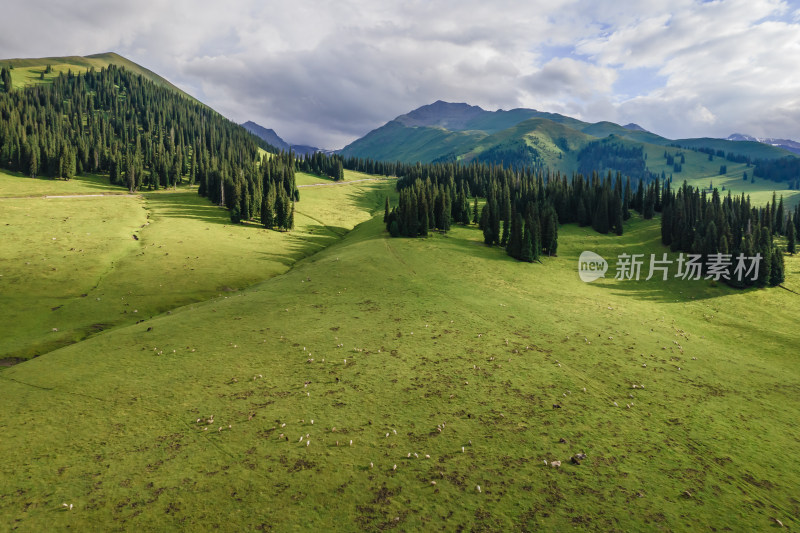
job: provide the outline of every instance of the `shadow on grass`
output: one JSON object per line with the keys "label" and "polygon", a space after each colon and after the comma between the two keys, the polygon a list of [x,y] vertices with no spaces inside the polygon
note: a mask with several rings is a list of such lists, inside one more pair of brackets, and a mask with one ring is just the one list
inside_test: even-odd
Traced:
{"label": "shadow on grass", "polygon": [[[396,194],[394,187],[395,183],[387,181],[380,181],[378,182],[365,182],[348,186],[357,188],[358,189],[348,193],[348,201],[357,207],[372,214],[376,214],[380,210],[382,211],[384,207],[385,197],[389,196],[391,202],[391,197]],[[387,186],[386,183],[391,183],[391,186]]]}
{"label": "shadow on grass", "polygon": [[191,191],[166,194],[152,193],[145,193],[146,198],[155,215],[173,218],[182,218],[198,220],[208,223],[230,225],[232,224],[228,210],[213,204],[204,198]]}
{"label": "shadow on grass", "polygon": [[[666,303],[686,303],[719,298],[735,294],[741,290],[732,288],[719,281],[716,287],[712,286],[710,280],[672,280],[664,281],[658,280],[643,281],[645,280],[630,280],[609,284],[596,284],[595,287],[604,290],[612,291],[614,295],[634,298],[639,300]],[[614,276],[613,272],[609,271],[609,275]]]}
{"label": "shadow on grass", "polygon": [[[126,187],[111,185],[106,176],[91,174],[77,176],[69,180],[44,176],[39,176],[32,178],[25,174],[19,172],[7,170],[2,170],[5,174],[36,183],[50,183],[55,186],[70,183],[80,183],[84,191],[71,191],[64,194],[77,194],[98,192],[114,193],[123,194],[128,192]],[[54,194],[59,194],[64,191],[53,190],[52,192],[42,192],[41,195]]]}

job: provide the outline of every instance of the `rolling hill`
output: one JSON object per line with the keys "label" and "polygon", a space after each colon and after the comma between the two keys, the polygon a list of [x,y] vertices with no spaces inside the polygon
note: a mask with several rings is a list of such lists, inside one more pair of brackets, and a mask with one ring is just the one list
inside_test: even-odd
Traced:
{"label": "rolling hill", "polygon": [[[0,60],[0,66],[6,67],[13,66],[11,73],[14,86],[18,87],[51,82],[53,78],[68,71],[81,72],[91,68],[100,69],[112,64],[124,68],[129,71],[140,75],[158,85],[169,88],[191,99],[196,100],[163,77],[144,67],[114,52],[108,52],[83,56],[74,56],[4,59]],[[42,76],[44,69],[49,65],[53,71]]]}
{"label": "rolling hill", "polygon": [[[779,519],[790,528],[800,523],[795,493],[800,469],[792,459],[798,408],[798,362],[789,355],[796,346],[797,295],[781,289],[739,291],[701,281],[620,281],[611,276],[586,285],[575,275],[578,256],[588,248],[608,258],[626,252],[662,254],[658,220],[629,219],[623,236],[599,235],[570,224],[561,227],[559,257],[543,257],[543,264],[522,264],[481,243],[481,231],[473,224],[425,239],[390,239],[383,228],[380,204],[389,187],[354,184],[306,189],[300,235],[232,225],[210,206],[199,216],[190,198],[160,191],[137,198],[60,199],[62,213],[76,219],[23,223],[32,209],[48,210],[49,199],[15,199],[3,211],[20,237],[37,241],[46,260],[28,266],[20,257],[4,263],[2,283],[44,284],[52,266],[87,283],[90,297],[71,296],[77,306],[104,306],[121,316],[135,306],[142,316],[86,340],[1,370],[0,451],[0,519],[18,530],[384,530],[581,530],[599,531],[766,530]],[[97,219],[106,220],[107,246],[120,247],[106,283],[92,289],[91,276],[105,276],[100,268],[81,269],[63,246],[89,246]],[[223,270],[202,244],[209,231],[238,255]],[[28,310],[43,337],[61,316],[44,301]],[[146,312],[147,299],[203,291],[208,294]],[[787,288],[797,291],[800,262],[787,256]],[[264,280],[215,291],[217,284],[232,283],[247,269]],[[25,239],[3,240],[4,251],[30,249]],[[153,211],[139,241],[124,238],[146,218]],[[143,291],[141,279],[156,280],[170,290]],[[21,194],[37,180],[5,180]],[[73,184],[48,181],[52,193]],[[49,299],[68,287],[54,282]],[[124,202],[126,217],[116,218]]]}
{"label": "rolling hill", "polygon": [[[487,111],[467,104],[438,101],[399,116],[340,150],[341,155],[382,160],[398,160],[404,162],[478,161],[525,165],[538,164],[569,173],[577,170],[581,152],[590,144],[612,136],[617,141],[640,146],[643,154],[681,150],[695,152],[706,149],[739,155],[755,160],[794,157],[792,153],[782,148],[758,142],[746,141],[737,142],[710,138],[671,140],[648,131],[635,124],[623,126],[610,122],[587,123],[564,115],[528,109]],[[680,178],[695,179],[717,176],[721,167],[717,163],[715,171],[698,173],[693,170],[700,165],[688,165]],[[648,160],[645,165],[651,172],[658,173],[666,170]],[[698,154],[703,159],[708,154]],[[617,170],[613,167],[601,170]]]}
{"label": "rolling hill", "polygon": [[[417,239],[390,238],[380,217],[399,197],[392,181],[348,171],[341,182],[298,172],[303,201],[293,204],[294,230],[273,232],[254,222],[233,223],[227,210],[196,195],[198,185],[182,182],[129,194],[101,173],[57,180],[0,170],[0,340],[0,431],[0,522],[10,530],[29,531],[386,531],[567,531],[762,531],[780,522],[795,530],[800,523],[800,466],[794,459],[800,402],[800,363],[796,359],[800,257],[787,255],[785,288],[738,290],[706,280],[602,278],[588,285],[577,274],[579,256],[588,249],[612,260],[625,253],[678,258],[660,243],[660,220],[627,219],[623,235],[603,235],[571,223],[558,227],[559,252],[536,263],[519,263],[497,247],[486,247],[477,224],[455,224],[450,232]],[[609,123],[587,124],[568,117],[529,110],[487,112],[471,106],[440,103],[389,123],[364,146],[381,154],[481,161],[521,155],[566,171],[594,151],[639,153],[653,173],[675,171],[676,158],[688,174],[703,178],[719,170],[719,159],[661,143],[653,133]],[[730,164],[723,183],[757,186],[742,178],[747,166]],[[231,140],[240,150],[256,140],[233,124]],[[15,67],[15,75],[38,74],[41,64]]]}

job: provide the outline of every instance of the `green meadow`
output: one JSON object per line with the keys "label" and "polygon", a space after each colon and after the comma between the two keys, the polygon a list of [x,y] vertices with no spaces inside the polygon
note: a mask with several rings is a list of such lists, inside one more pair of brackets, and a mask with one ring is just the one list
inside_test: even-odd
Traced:
{"label": "green meadow", "polygon": [[[175,530],[425,530],[758,531],[777,525],[800,527],[800,467],[795,461],[800,403],[797,327],[800,317],[800,258],[786,256],[786,288],[739,291],[704,280],[614,280],[614,260],[619,253],[663,254],[658,220],[630,219],[622,236],[606,236],[572,225],[560,227],[559,256],[524,265],[485,245],[477,227],[461,227],[423,239],[389,239],[382,224],[383,198],[394,189],[391,181],[301,188],[294,231],[280,234],[252,225],[231,226],[227,213],[189,191],[145,193],[137,196],[58,199],[22,198],[0,200],[0,291],[3,311],[17,313],[0,330],[6,356],[36,357],[0,371],[4,407],[0,412],[0,520],[12,530],[152,531]],[[577,258],[586,249],[609,259],[608,276],[587,285],[577,277]],[[22,196],[21,177],[1,176],[4,188]],[[317,177],[298,175],[298,184],[311,185]],[[577,453],[587,454],[577,465],[569,461]]]}
{"label": "green meadow", "polygon": [[254,224],[232,225],[227,211],[198,196],[195,187],[128,195],[126,190],[109,185],[106,177],[92,176],[71,180],[31,179],[0,172],[0,234],[0,304],[7,319],[0,322],[0,359],[27,359],[120,325],[143,321],[179,306],[235,291],[285,272],[298,260],[329,245],[381,207],[389,186],[386,182],[358,183],[323,192],[317,188],[302,189],[302,201],[297,203],[296,230],[285,234],[266,230]]}
{"label": "green meadow", "polygon": [[[710,187],[717,188],[722,196],[726,196],[729,191],[734,195],[748,194],[753,204],[759,206],[771,201],[773,191],[779,199],[783,195],[785,205],[793,207],[800,202],[800,191],[788,189],[788,184],[775,182],[760,178],[755,178],[752,184],[753,167],[749,167],[744,163],[734,163],[716,156],[709,162],[707,154],[669,147],[650,145],[644,145],[647,156],[646,163],[649,171],[659,174],[663,171],[668,177],[672,174],[673,188],[679,187],[685,181],[691,186],[711,191]],[[674,174],[674,167],[666,165],[666,160],[663,156],[665,150],[671,154],[682,153],[686,159],[681,172]],[[720,168],[723,164],[727,166],[727,172],[720,175]],[[743,179],[745,173],[748,180]]]}

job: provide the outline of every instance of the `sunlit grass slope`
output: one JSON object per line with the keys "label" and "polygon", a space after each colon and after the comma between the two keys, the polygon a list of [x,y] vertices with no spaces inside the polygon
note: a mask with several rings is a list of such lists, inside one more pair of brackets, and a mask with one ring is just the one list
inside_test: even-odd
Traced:
{"label": "sunlit grass slope", "polygon": [[118,325],[138,322],[187,303],[202,301],[222,293],[235,291],[285,272],[298,260],[340,239],[347,231],[382,207],[384,196],[390,193],[391,184],[384,182],[364,182],[324,191],[311,188],[302,192],[301,201],[296,204],[296,229],[288,233],[269,231],[255,224],[232,225],[227,211],[198,196],[195,189],[158,191],[132,196],[42,198],[46,195],[103,194],[127,192],[99,178],[83,178],[69,181],[43,180],[0,174],[0,220],[0,304],[5,318],[0,323],[0,359],[12,357],[26,359]]}
{"label": "sunlit grass slope", "polygon": [[[796,356],[800,296],[779,288],[742,292],[697,281],[616,281],[610,277],[586,285],[577,278],[577,257],[590,249],[611,260],[622,252],[660,253],[658,221],[630,221],[623,237],[603,236],[575,226],[561,227],[559,257],[543,259],[543,264],[521,264],[482,244],[477,228],[461,228],[425,239],[388,239],[378,216],[285,273],[256,286],[103,334],[0,372],[4,407],[0,412],[0,494],[2,522],[29,531],[46,529],[115,530],[213,529],[414,530],[559,530],[630,531],[765,530],[775,517],[791,527],[800,526],[800,466],[794,461],[800,408],[800,368]],[[353,188],[319,186],[326,209],[336,210],[341,200],[364,201]],[[798,290],[798,259],[789,258],[787,287]],[[568,461],[579,451],[588,455],[578,466]],[[142,245],[147,254],[162,252],[147,240]],[[227,262],[225,269],[245,268],[242,262]],[[560,459],[559,469],[545,464]]]}

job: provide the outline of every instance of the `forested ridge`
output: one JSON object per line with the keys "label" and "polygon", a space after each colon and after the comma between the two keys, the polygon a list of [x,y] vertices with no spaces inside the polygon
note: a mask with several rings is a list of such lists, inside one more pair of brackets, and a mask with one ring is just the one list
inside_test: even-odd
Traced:
{"label": "forested ridge", "polygon": [[[293,154],[269,154],[260,158],[259,148],[272,152],[276,150],[208,107],[117,66],[111,65],[107,68],[79,73],[68,72],[53,79],[51,84],[42,84],[15,90],[8,81],[0,95],[0,167],[30,175],[68,179],[85,172],[108,173],[111,183],[127,187],[131,191],[159,189],[185,183],[198,184],[199,193],[215,203],[230,208],[232,220],[259,220],[267,226],[287,229],[292,226],[293,201],[300,200],[294,178],[295,163]],[[11,80],[4,68],[0,80]]]}

